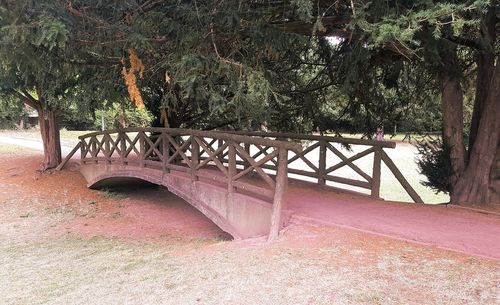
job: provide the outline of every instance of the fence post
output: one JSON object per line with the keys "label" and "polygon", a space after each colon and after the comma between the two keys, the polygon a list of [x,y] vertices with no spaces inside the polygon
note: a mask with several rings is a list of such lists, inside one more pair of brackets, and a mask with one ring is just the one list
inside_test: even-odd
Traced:
{"label": "fence post", "polygon": [[[250,144],[248,143],[244,143],[244,149],[247,153],[247,154],[251,156],[250,151]],[[250,165],[249,161],[243,158],[243,169],[246,169],[250,167]]]}
{"label": "fence post", "polygon": [[[217,157],[221,163],[224,163],[224,157],[222,157],[224,153],[222,150],[221,152]],[[217,141],[218,145],[217,147],[219,148],[220,147],[223,145],[224,145],[224,143],[222,139],[218,139]]]}
{"label": "fence post", "polygon": [[371,197],[375,199],[379,199],[380,197],[380,192],[381,170],[381,149],[383,149],[379,146],[375,146],[373,164],[372,178],[371,189]]}
{"label": "fence post", "polygon": [[192,134],[190,138],[191,150],[191,179],[194,181],[198,180],[197,170],[196,167],[198,166],[199,162],[199,154],[200,150],[199,147],[199,143],[196,141],[196,137]]}
{"label": "fence post", "polygon": [[111,163],[111,151],[110,146],[111,136],[109,133],[105,133],[103,137],[104,141],[105,149],[106,163],[109,164]]}
{"label": "fence post", "polygon": [[167,162],[170,156],[170,142],[167,136],[167,135],[166,131],[162,131],[161,136],[163,137],[162,140],[162,155],[163,159],[162,161],[163,167],[163,171],[167,173],[170,173],[170,169],[168,168],[167,167]]}
{"label": "fence post", "polygon": [[124,132],[123,131],[119,131],[118,136],[119,139],[118,140],[120,144],[120,157],[121,163],[122,165],[126,165],[126,160],[125,162],[126,154],[126,137]]}
{"label": "fence post", "polygon": [[229,193],[233,193],[235,189],[233,185],[233,178],[236,174],[236,151],[234,145],[236,145],[236,143],[232,141],[229,141],[228,150],[229,148],[228,155],[228,191]]}
{"label": "fence post", "polygon": [[98,164],[97,155],[98,155],[97,144],[96,142],[98,141],[96,136],[94,136],[89,139],[92,141],[91,148],[91,156],[96,159],[94,159],[94,163]]}
{"label": "fence post", "polygon": [[85,160],[85,156],[84,155],[86,152],[86,146],[87,146],[84,138],[80,139],[80,141],[81,145],[80,146],[80,156],[81,164],[85,164],[87,162],[83,161]]}
{"label": "fence post", "polygon": [[326,157],[327,153],[326,142],[325,140],[320,140],[319,162],[318,173],[318,184],[321,185],[325,185],[326,183],[325,177],[326,173]]}
{"label": "fence post", "polygon": [[288,150],[285,148],[279,148],[278,161],[278,166],[276,180],[275,194],[274,194],[272,210],[270,231],[269,232],[268,241],[273,241],[277,239],[279,235],[279,232],[281,227],[281,223],[284,195],[286,191],[287,187],[288,180],[287,176],[288,154]]}
{"label": "fence post", "polygon": [[140,167],[145,167],[145,141],[144,137],[147,135],[144,132],[140,131],[138,135],[139,137],[139,159]]}

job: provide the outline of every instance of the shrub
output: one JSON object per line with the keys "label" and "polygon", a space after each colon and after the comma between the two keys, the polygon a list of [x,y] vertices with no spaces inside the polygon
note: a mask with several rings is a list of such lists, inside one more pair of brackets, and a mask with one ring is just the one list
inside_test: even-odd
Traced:
{"label": "shrub", "polygon": [[[140,110],[135,107],[126,107],[124,112],[125,116],[125,127],[146,127],[150,126],[153,117],[149,111],[144,108]],[[120,105],[118,103],[114,103],[111,107],[104,111],[104,124],[106,129],[110,129],[119,128],[121,124],[119,123],[122,119],[123,112]],[[100,111],[96,111],[96,117],[94,123],[95,129],[101,129],[101,116],[103,112],[101,109]]]}
{"label": "shrub", "polygon": [[440,192],[449,193],[451,189],[450,180],[452,173],[452,169],[450,155],[450,147],[446,145],[440,140],[429,140],[425,141],[419,142],[417,146],[420,156],[417,162],[420,172],[427,177],[428,181],[423,181],[420,183],[434,190],[436,194]]}

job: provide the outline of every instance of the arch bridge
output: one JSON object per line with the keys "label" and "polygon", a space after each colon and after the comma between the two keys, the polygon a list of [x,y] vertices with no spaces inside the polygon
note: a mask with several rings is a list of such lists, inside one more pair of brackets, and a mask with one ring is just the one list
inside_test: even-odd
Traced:
{"label": "arch bridge", "polygon": [[[290,214],[285,207],[288,179],[297,179],[322,186],[341,185],[363,190],[365,195],[378,199],[380,195],[380,179],[382,161],[386,165],[414,201],[421,203],[421,199],[404,177],[384,150],[386,148],[395,148],[395,142],[366,140],[324,136],[279,133],[202,131],[183,129],[155,128],[131,128],[90,133],[79,137],[79,143],[58,167],[59,171],[75,152],[80,151],[80,170],[90,187],[97,187],[113,179],[136,178],[163,186],[195,207],[222,229],[237,239],[241,239],[267,235],[270,241],[276,239],[281,228],[287,224]],[[362,158],[370,164],[369,172],[354,163]],[[359,147],[352,156],[346,156],[341,147]],[[359,178],[339,173],[346,168]]]}

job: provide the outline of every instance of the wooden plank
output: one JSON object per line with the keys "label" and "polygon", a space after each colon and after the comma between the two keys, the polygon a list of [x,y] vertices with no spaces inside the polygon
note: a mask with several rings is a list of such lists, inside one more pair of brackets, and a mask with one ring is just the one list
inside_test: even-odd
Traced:
{"label": "wooden plank", "polygon": [[301,157],[302,156],[304,156],[316,148],[319,147],[320,143],[319,142],[310,146],[304,150],[300,153],[295,154],[295,156],[294,156],[288,160],[288,164],[289,164],[295,161]]}
{"label": "wooden plank", "polygon": [[66,164],[76,152],[77,150],[81,148],[81,142],[79,142],[71,151],[64,159],[56,168],[55,170],[58,171],[60,171]]}
{"label": "wooden plank", "polygon": [[376,148],[375,148],[373,164],[372,178],[371,191],[371,197],[376,199],[380,198],[380,194],[381,172],[381,152],[382,148],[378,147]]}
{"label": "wooden plank", "polygon": [[146,136],[144,132],[140,132],[139,135],[139,161],[140,167],[144,167],[145,163],[144,164],[145,158],[145,142],[144,137],[146,137]]}
{"label": "wooden plank", "polygon": [[132,150],[136,153],[137,156],[139,156],[140,152],[136,149],[135,145],[139,139],[139,134],[137,134],[132,141],[126,133],[123,133],[124,136],[126,141],[128,141],[130,145],[127,149],[125,153],[125,157],[129,157],[128,156]]}
{"label": "wooden plank", "polygon": [[120,142],[120,159],[122,164],[124,165],[126,164],[125,160],[126,156],[126,142],[125,135],[122,131],[118,134],[118,138]]}
{"label": "wooden plank", "polygon": [[[263,154],[266,156],[270,153],[267,152],[268,149],[273,148],[274,151],[274,147],[270,146],[263,147],[260,145],[253,145],[260,151],[255,154],[251,156],[252,158],[256,160],[257,158],[258,157]],[[278,162],[273,159],[270,160],[273,162],[276,166]],[[250,151],[248,149],[247,153],[250,155]]]}
{"label": "wooden plank", "polygon": [[253,136],[265,138],[274,138],[287,139],[320,141],[322,140],[328,142],[349,144],[358,145],[377,146],[387,148],[396,148],[396,142],[390,141],[379,141],[363,139],[359,139],[343,137],[333,136],[321,136],[304,134],[290,133],[266,132],[254,132],[226,131],[226,133],[236,134],[244,136]]}
{"label": "wooden plank", "polygon": [[184,152],[186,148],[190,143],[190,138],[183,142],[181,146],[179,146],[175,140],[168,134],[166,134],[167,137],[170,143],[171,143],[175,150],[174,154],[171,155],[167,162],[167,163],[171,163],[176,157],[176,156],[180,155],[183,160],[188,164],[191,162]]}
{"label": "wooden plank", "polygon": [[367,189],[371,189],[371,184],[367,182],[343,177],[335,176],[329,176],[331,175],[327,176],[326,175],[325,179],[331,181],[343,184],[351,185],[354,186]]}
{"label": "wooden plank", "polygon": [[[259,137],[246,136],[231,132],[223,131],[206,131],[175,128],[150,128],[130,128],[120,129],[124,132],[159,132],[157,133],[165,132],[171,135],[180,136],[194,135],[197,136],[211,138],[217,138],[226,141],[233,141],[237,143],[244,143],[257,144],[267,146],[279,147],[298,152],[302,151],[302,145],[290,142],[267,139]],[[102,131],[89,133],[78,137],[80,139],[103,134],[104,133],[116,133],[121,130],[111,130],[103,132]]]}
{"label": "wooden plank", "polygon": [[334,165],[327,169],[326,168],[326,172],[327,174],[340,168],[344,166],[348,163],[361,158],[375,151],[375,149],[376,148],[372,147],[359,153],[346,159],[341,162]]}
{"label": "wooden plank", "polygon": [[198,141],[201,146],[204,150],[209,156],[210,157],[203,158],[203,161],[197,166],[197,170],[198,169],[206,165],[208,162],[213,161],[214,163],[219,169],[227,178],[228,174],[226,167],[221,163],[222,162],[218,159],[218,155],[227,147],[227,143],[222,144],[222,146],[220,146],[214,151],[213,151],[207,146],[205,146],[204,141],[199,141],[198,137],[194,140]]}
{"label": "wooden plank", "polygon": [[[290,168],[288,168],[288,173],[293,174],[295,174],[308,177],[317,178],[318,178],[318,173],[316,172],[310,172],[302,170]],[[326,177],[325,178],[326,180]]]}
{"label": "wooden plank", "polygon": [[419,196],[399,170],[397,167],[390,158],[385,152],[386,151],[381,150],[381,157],[384,162],[388,167],[403,187],[405,190],[415,203],[423,203],[423,201],[420,196]]}
{"label": "wooden plank", "polygon": [[[219,139],[217,140],[218,148],[223,146],[225,144],[223,140],[221,139]],[[222,155],[218,155],[218,157],[217,157],[221,163],[225,162],[223,161],[225,156],[224,152],[222,150],[223,154]]]}
{"label": "wooden plank", "polygon": [[145,134],[145,144],[148,144],[149,146],[144,155],[146,159],[147,158],[152,156],[150,155],[154,152],[160,159],[162,154],[157,147],[161,143],[162,139],[161,137],[158,137],[154,142],[152,141],[150,136],[146,136]]}
{"label": "wooden plank", "polygon": [[161,135],[163,137],[162,146],[162,155],[163,171],[168,173],[170,170],[171,169],[167,168],[167,162],[169,158],[170,154],[170,150],[169,145],[170,144],[169,140],[166,135],[166,133],[162,132]]}
{"label": "wooden plank", "polygon": [[121,155],[121,151],[120,153],[121,148],[117,146],[120,144],[120,135],[119,133],[116,140],[114,140],[110,135],[109,138],[111,145],[112,143],[111,147],[110,156],[112,156],[113,155],[115,151],[119,154],[117,155]]}
{"label": "wooden plank", "polygon": [[242,171],[237,174],[234,178],[236,180],[242,177],[248,173],[252,171],[258,167],[262,168],[262,165],[279,154],[278,153],[275,149],[275,151],[260,160],[256,162],[244,161],[239,161],[244,164],[247,163],[250,165]]}
{"label": "wooden plank", "polygon": [[[250,155],[250,144],[248,143],[244,143],[244,149],[246,153]],[[250,167],[250,163],[244,160],[243,161],[243,165],[244,169],[246,169]]]}
{"label": "wooden plank", "polygon": [[287,156],[288,152],[285,148],[280,148],[278,158],[278,170],[276,180],[276,185],[274,194],[270,229],[268,237],[268,241],[274,241],[278,238],[280,230],[282,226],[282,213],[284,202],[284,195],[286,191],[287,187],[288,178],[287,177],[287,167],[288,163]]}
{"label": "wooden plank", "polygon": [[[204,142],[205,146],[210,148],[211,152],[212,151],[216,150],[213,147],[213,146],[217,140],[216,138],[213,139],[209,142],[204,139],[206,138],[200,137],[199,139]],[[202,149],[199,154],[200,158],[201,160],[201,158],[206,151],[203,149]]]}
{"label": "wooden plank", "polygon": [[228,179],[228,191],[229,193],[233,193],[235,189],[233,184],[234,180],[234,176],[236,175],[236,154],[235,145],[238,145],[237,144],[231,141],[228,144],[228,160],[229,158],[228,165],[228,175],[227,173]]}
{"label": "wooden plank", "polygon": [[191,143],[191,165],[190,163],[191,171],[191,178],[194,182],[198,180],[197,173],[197,167],[199,163],[199,154],[200,146],[198,142],[198,138],[194,136],[192,136],[190,141]]}
{"label": "wooden plank", "polygon": [[[266,173],[259,167],[257,161],[253,160],[251,156],[247,154],[244,150],[239,144],[235,143],[234,142],[233,146],[240,154],[240,156],[244,157],[251,165],[262,178],[273,188],[275,187],[275,183],[270,176]],[[232,178],[236,180],[236,176]]]}
{"label": "wooden plank", "polygon": [[352,164],[353,160],[347,162],[348,158],[342,154],[339,150],[329,143],[327,143],[327,148],[329,149],[342,160],[342,161],[346,163],[344,164],[350,167],[357,173],[370,183],[371,183],[371,177],[360,169],[360,168],[353,163]]}
{"label": "wooden plank", "polygon": [[327,150],[326,145],[327,143],[325,141],[321,140],[320,142],[319,140],[320,148],[319,157],[318,178],[318,184],[323,185],[327,184],[326,183],[325,177],[326,173],[326,160]]}

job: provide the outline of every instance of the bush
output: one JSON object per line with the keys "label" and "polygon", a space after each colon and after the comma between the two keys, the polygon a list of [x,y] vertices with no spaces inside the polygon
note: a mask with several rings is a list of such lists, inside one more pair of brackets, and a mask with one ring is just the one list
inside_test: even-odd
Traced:
{"label": "bush", "polygon": [[68,130],[92,130],[94,127],[94,120],[91,113],[86,113],[80,110],[76,109],[64,109],[59,116],[59,122],[60,128],[64,128]]}
{"label": "bush", "polygon": [[420,157],[417,161],[417,163],[421,173],[427,177],[428,181],[423,181],[420,183],[434,190],[436,194],[440,192],[449,193],[451,189],[450,180],[452,173],[452,169],[450,155],[450,147],[446,145],[440,140],[429,140],[420,142],[417,146]]}
{"label": "bush", "polygon": [[2,98],[0,101],[0,129],[14,129],[18,128],[18,125],[21,120],[27,117],[27,111],[23,104],[7,99]]}
{"label": "bush", "polygon": [[[104,124],[106,129],[114,129],[120,127],[120,122],[122,114],[121,106],[117,102],[111,107],[106,110],[102,111],[96,111],[96,117],[94,123],[94,128],[101,130],[101,125],[102,115],[104,112]],[[134,107],[125,107],[125,127],[146,127],[150,126],[153,117],[149,111],[145,109],[140,110]]]}

